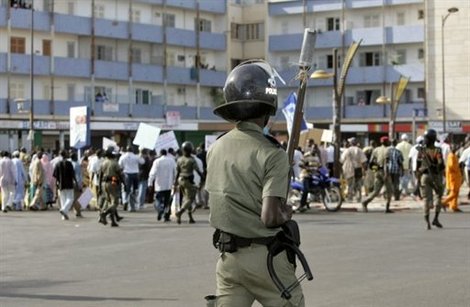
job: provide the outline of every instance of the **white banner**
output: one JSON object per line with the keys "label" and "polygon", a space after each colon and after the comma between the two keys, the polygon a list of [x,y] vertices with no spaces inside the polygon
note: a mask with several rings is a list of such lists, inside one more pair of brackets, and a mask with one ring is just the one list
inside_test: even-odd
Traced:
{"label": "white banner", "polygon": [[102,139],[102,148],[105,150],[109,148],[109,147],[113,147],[116,152],[120,151],[119,150],[119,147],[116,142],[111,139],[104,137]]}
{"label": "white banner", "polygon": [[205,150],[208,151],[211,146],[217,139],[219,135],[206,135],[205,138]]}
{"label": "white banner", "polygon": [[157,141],[157,143],[155,149],[157,154],[161,151],[159,150],[172,148],[176,150],[179,149],[179,145],[175,135],[173,131],[169,131],[160,135]]}
{"label": "white banner", "polygon": [[82,106],[80,107],[70,107],[70,147],[78,149],[82,148],[90,144],[89,124],[88,107],[86,106]]}
{"label": "white banner", "polygon": [[140,123],[135,137],[133,141],[133,144],[152,150],[155,149],[159,136],[161,129],[144,123]]}

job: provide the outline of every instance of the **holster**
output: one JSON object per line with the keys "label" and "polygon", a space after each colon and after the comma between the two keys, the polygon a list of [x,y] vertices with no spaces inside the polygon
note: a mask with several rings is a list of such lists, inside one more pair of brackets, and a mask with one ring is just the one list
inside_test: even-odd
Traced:
{"label": "holster", "polygon": [[289,262],[296,266],[296,254],[293,248],[289,248],[288,246],[300,246],[300,232],[297,222],[290,220],[282,226],[282,231],[278,232],[275,237],[272,241],[268,246],[268,250],[273,256],[273,257],[285,250],[288,258]]}

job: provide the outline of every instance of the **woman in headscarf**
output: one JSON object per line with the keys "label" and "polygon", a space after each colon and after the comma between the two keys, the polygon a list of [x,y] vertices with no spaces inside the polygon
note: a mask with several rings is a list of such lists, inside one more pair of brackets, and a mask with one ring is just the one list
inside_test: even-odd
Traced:
{"label": "woman in headscarf", "polygon": [[31,200],[29,204],[29,209],[32,210],[44,209],[46,207],[43,200],[43,194],[44,174],[44,170],[41,161],[43,154],[42,152],[38,152],[31,162],[30,167],[30,176],[31,180],[30,193],[30,198]]}

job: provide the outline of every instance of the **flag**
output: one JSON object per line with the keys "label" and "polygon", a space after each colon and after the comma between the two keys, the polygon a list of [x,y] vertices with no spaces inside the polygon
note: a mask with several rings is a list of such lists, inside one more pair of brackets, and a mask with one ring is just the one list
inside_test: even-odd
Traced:
{"label": "flag", "polygon": [[[295,92],[292,92],[287,98],[284,103],[284,105],[282,111],[286,119],[288,133],[291,134],[294,117],[296,104],[297,102],[297,96]],[[302,120],[300,127],[300,131],[303,131],[308,130],[308,127],[304,117]]]}

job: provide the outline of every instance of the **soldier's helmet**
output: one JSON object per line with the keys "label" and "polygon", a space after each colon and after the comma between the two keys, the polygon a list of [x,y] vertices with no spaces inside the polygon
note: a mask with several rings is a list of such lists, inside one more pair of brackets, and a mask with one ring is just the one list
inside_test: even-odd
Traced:
{"label": "soldier's helmet", "polygon": [[274,71],[268,63],[262,60],[251,60],[242,63],[235,67],[230,73],[227,78],[223,89],[225,102],[214,109],[214,113],[228,121],[233,121],[233,122],[255,118],[265,115],[275,115],[277,108],[277,89]]}
{"label": "soldier's helmet", "polygon": [[429,129],[425,132],[424,137],[424,141],[426,144],[427,145],[434,145],[434,142],[435,144],[437,138],[437,134],[436,130],[432,129]]}
{"label": "soldier's helmet", "polygon": [[194,147],[192,143],[188,141],[185,141],[182,145],[182,149],[183,153],[187,154],[191,154],[193,151]]}
{"label": "soldier's helmet", "polygon": [[115,154],[115,150],[114,147],[110,146],[108,146],[105,152],[105,157],[112,158],[114,158]]}

